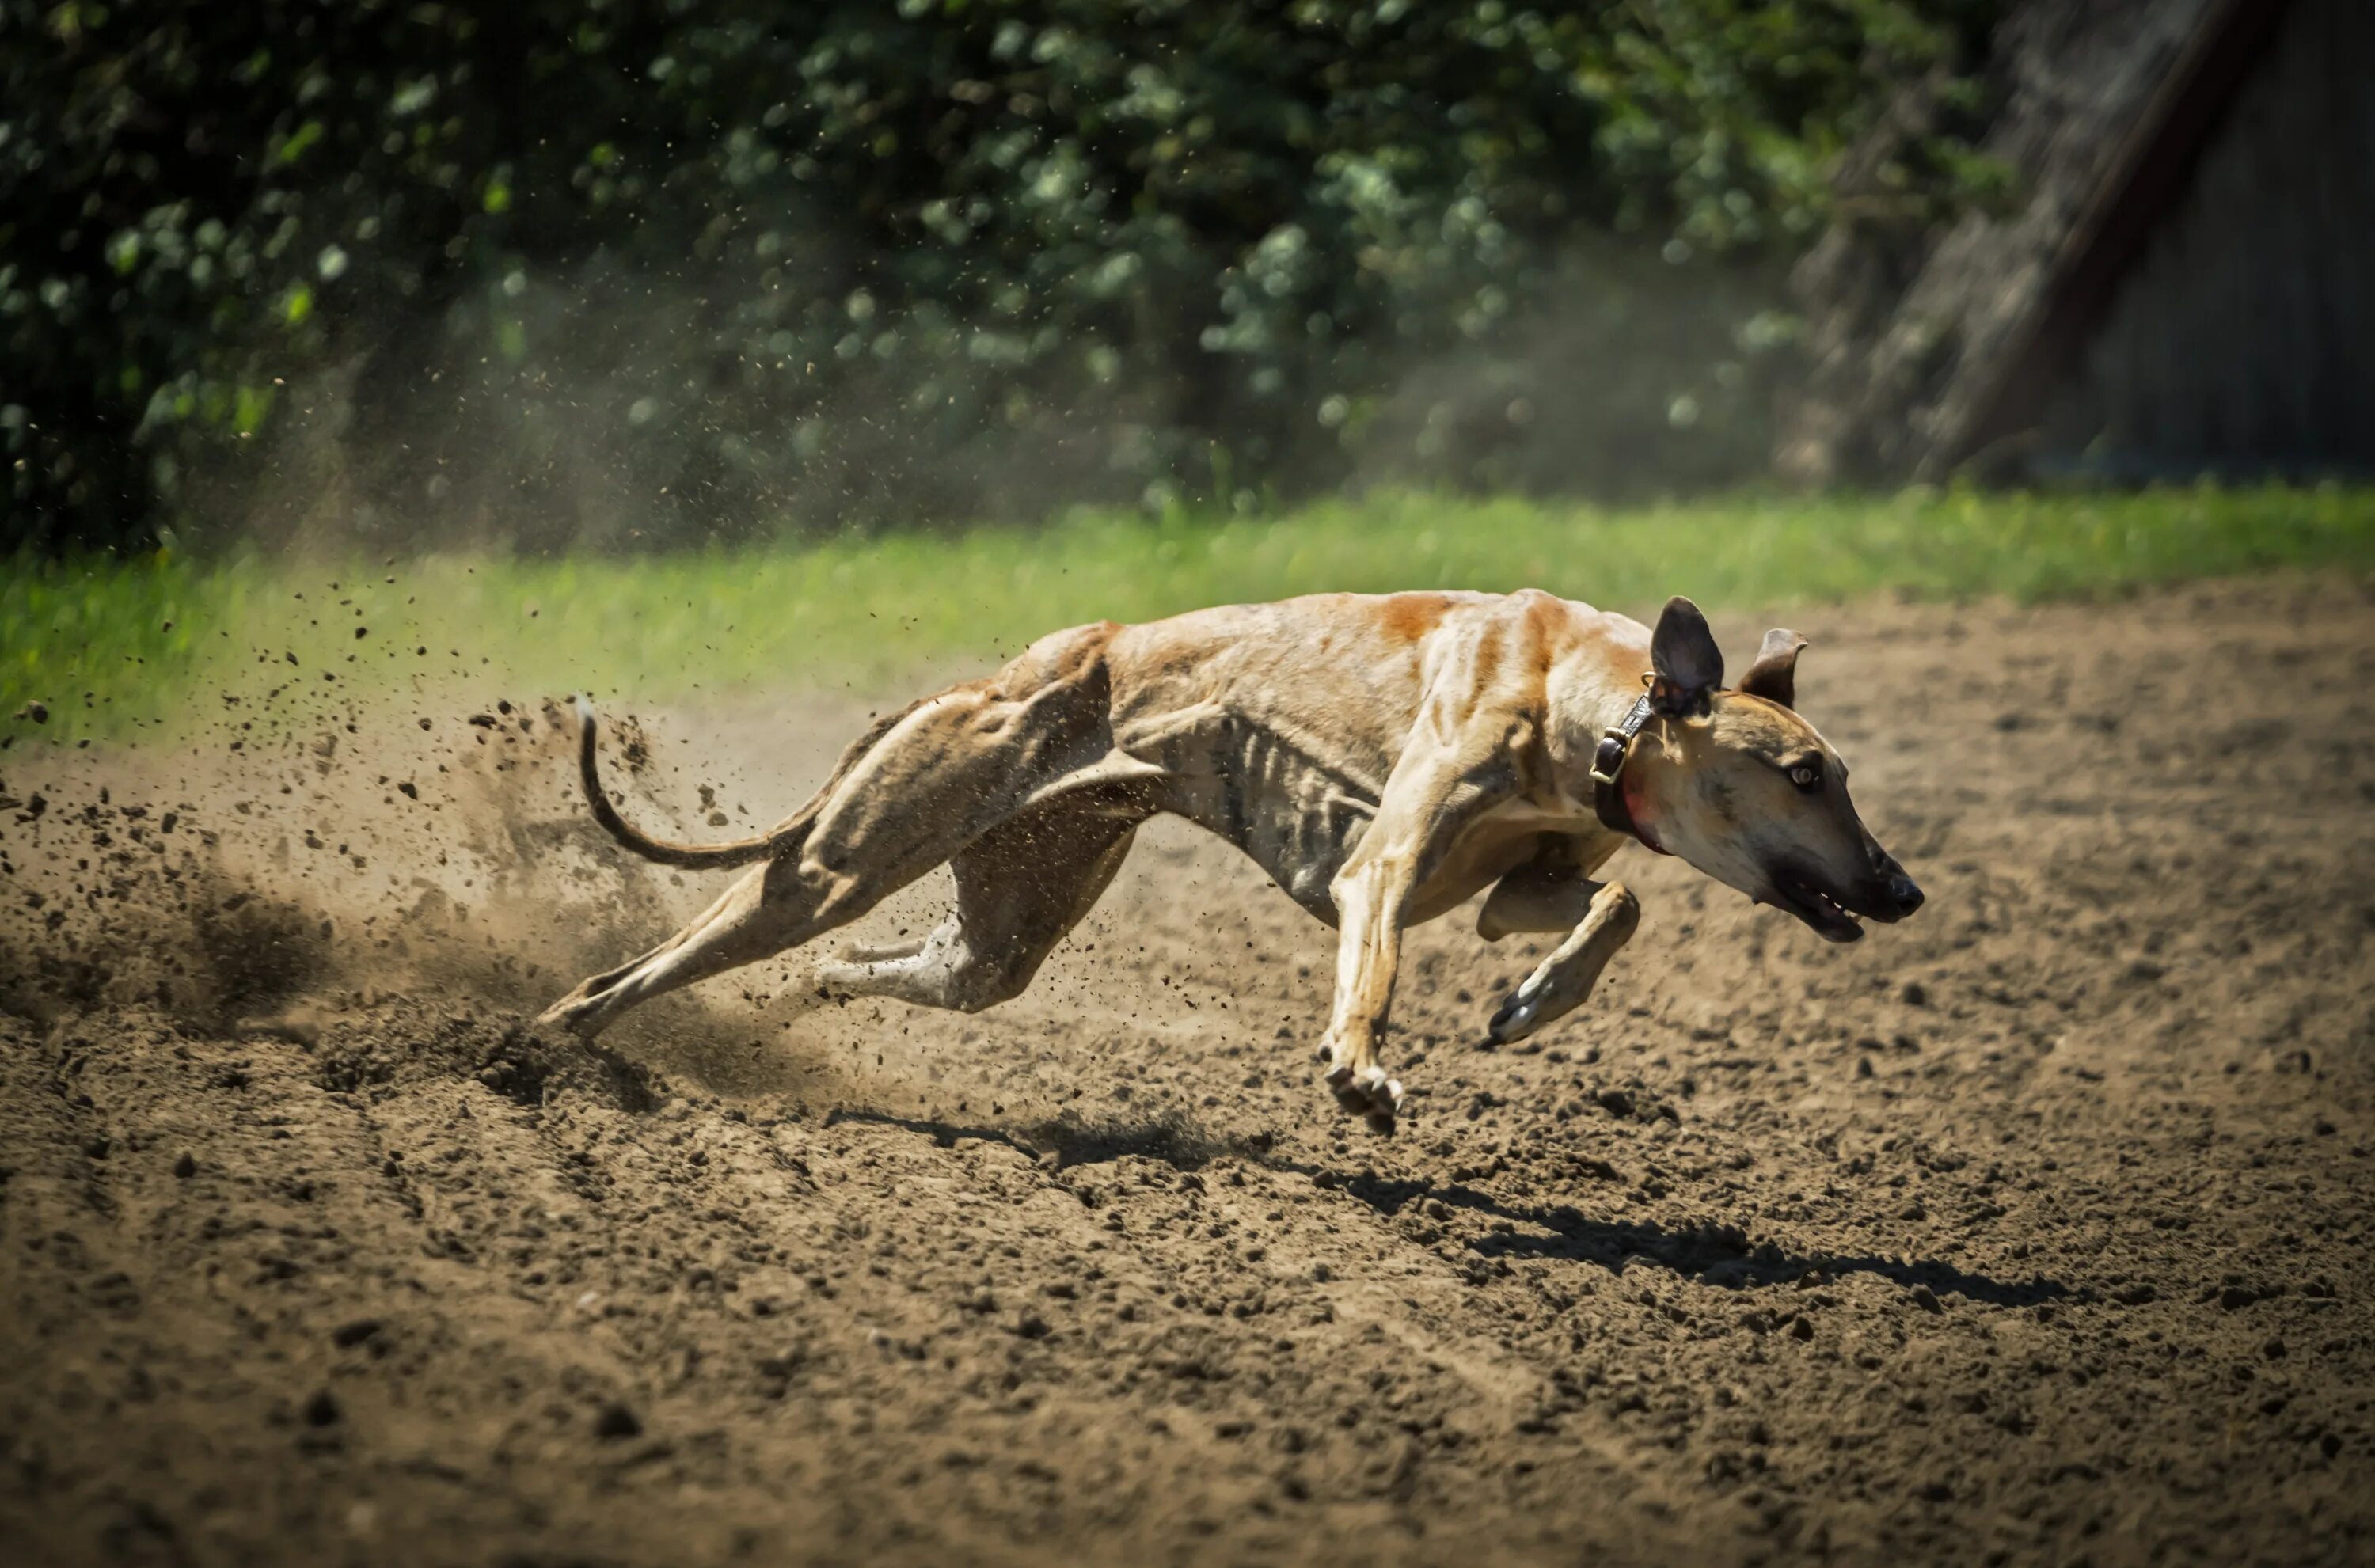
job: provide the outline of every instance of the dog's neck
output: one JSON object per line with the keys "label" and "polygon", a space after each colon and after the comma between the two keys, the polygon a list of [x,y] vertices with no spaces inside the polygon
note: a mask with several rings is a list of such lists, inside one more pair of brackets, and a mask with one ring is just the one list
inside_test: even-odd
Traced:
{"label": "dog's neck", "polygon": [[1544,742],[1560,795],[1587,803],[1592,798],[1591,762],[1599,740],[1608,730],[1623,722],[1646,688],[1647,665],[1635,668],[1595,662],[1554,668],[1546,681],[1547,732]]}

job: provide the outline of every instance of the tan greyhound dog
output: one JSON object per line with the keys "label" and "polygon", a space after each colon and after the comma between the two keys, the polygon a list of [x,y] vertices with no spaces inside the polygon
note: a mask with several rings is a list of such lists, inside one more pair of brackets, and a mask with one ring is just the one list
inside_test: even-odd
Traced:
{"label": "tan greyhound dog", "polygon": [[810,1002],[870,995],[971,1012],[1015,996],[1108,884],[1144,819],[1170,811],[1245,850],[1295,902],[1341,932],[1324,1079],[1343,1106],[1389,1132],[1403,1092],[1377,1060],[1405,926],[1435,918],[1490,886],[1476,924],[1487,941],[1515,931],[1566,934],[1489,1020],[1493,1041],[1519,1040],[1579,1005],[1637,923],[1637,902],[1621,884],[1588,879],[1629,837],[1795,916],[1832,941],[1857,939],[1860,915],[1895,922],[1919,908],[1922,893],[1859,820],[1838,755],[1792,708],[1799,636],[1773,631],[1736,690],[1722,690],[1722,656],[1696,606],[1674,598],[1655,628],[1537,591],[1322,595],[1203,610],[1142,625],[1086,625],[1046,636],[995,674],[924,699],[860,737],[809,804],[765,835],[704,847],[656,841],[624,822],[599,785],[593,711],[580,701],[581,775],[593,814],[621,844],[650,859],[695,870],[760,863],[691,925],[646,954],[582,983],[541,1020],[589,1038],[642,1000],[798,947],[854,919],[943,861],[955,873],[955,912],[926,938],[821,961],[786,988]]}

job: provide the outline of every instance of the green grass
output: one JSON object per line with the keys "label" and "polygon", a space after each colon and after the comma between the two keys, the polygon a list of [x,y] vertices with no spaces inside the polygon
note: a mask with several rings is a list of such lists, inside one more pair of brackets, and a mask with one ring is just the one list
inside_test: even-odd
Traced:
{"label": "green grass", "polygon": [[[61,563],[18,560],[0,584],[0,736],[55,744],[219,713],[219,693],[253,700],[276,686],[320,681],[358,695],[450,674],[514,696],[578,690],[651,702],[800,685],[881,682],[929,665],[987,665],[1048,630],[1096,618],[1141,619],[1203,604],[1264,599],[1313,590],[1538,586],[1606,606],[1644,611],[1680,591],[1713,608],[1844,599],[1887,590],[1944,598],[2001,595],[2018,600],[2109,595],[2153,584],[2281,569],[2375,570],[2375,489],[2173,489],[2129,495],[1997,495],[1921,491],[1884,498],[1740,500],[1634,510],[1406,495],[1321,503],[1272,521],[1078,515],[1052,525],[642,559],[430,560],[338,566],[245,557],[207,563],[160,557]],[[47,705],[48,724],[9,718],[32,699]]]}

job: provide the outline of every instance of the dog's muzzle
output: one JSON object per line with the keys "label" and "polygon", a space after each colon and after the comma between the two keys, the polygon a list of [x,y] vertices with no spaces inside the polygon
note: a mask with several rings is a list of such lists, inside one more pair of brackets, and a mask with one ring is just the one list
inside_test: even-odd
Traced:
{"label": "dog's muzzle", "polygon": [[1866,845],[1877,884],[1876,896],[1861,902],[1858,912],[1884,921],[1898,921],[1910,915],[1921,907],[1925,897],[1920,888],[1896,860],[1867,835]]}
{"label": "dog's muzzle", "polygon": [[1772,875],[1773,893],[1770,901],[1829,940],[1845,943],[1859,940],[1862,937],[1861,918],[1891,923],[1908,917],[1925,902],[1923,891],[1895,860],[1867,837],[1866,851],[1871,871],[1844,887],[1810,869],[1783,868]]}

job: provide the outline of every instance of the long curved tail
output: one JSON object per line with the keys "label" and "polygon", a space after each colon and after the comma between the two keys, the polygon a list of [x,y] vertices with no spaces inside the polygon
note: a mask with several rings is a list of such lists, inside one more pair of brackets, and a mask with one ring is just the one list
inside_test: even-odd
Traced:
{"label": "long curved tail", "polygon": [[761,861],[776,851],[775,835],[767,834],[710,845],[683,844],[655,839],[624,821],[601,787],[597,762],[597,718],[591,703],[582,695],[573,699],[579,724],[579,770],[585,793],[595,819],[621,845],[644,858],[676,867],[698,869],[718,869]]}

